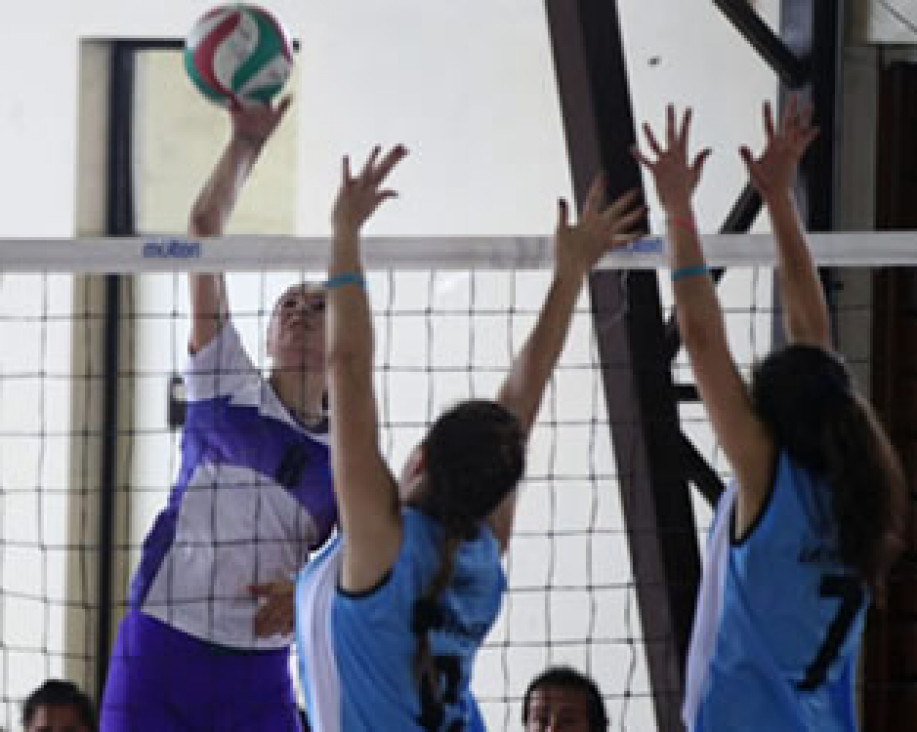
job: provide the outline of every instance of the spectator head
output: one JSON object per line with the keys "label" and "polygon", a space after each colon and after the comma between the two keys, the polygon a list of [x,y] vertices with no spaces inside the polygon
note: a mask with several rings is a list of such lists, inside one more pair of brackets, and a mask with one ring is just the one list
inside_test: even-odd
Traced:
{"label": "spectator head", "polygon": [[72,682],[59,680],[48,680],[29,695],[23,706],[22,721],[25,732],[96,732],[92,700]]}
{"label": "spectator head", "polygon": [[569,667],[552,667],[543,672],[530,683],[523,700],[523,722],[526,732],[607,732],[608,721],[603,699],[595,681]]}

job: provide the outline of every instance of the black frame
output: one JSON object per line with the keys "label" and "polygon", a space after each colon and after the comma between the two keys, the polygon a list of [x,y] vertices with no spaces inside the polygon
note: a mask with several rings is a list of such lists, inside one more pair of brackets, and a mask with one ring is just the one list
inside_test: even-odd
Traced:
{"label": "black frame", "polygon": [[[98,555],[99,577],[97,591],[98,614],[96,628],[96,698],[101,700],[107,675],[114,624],[114,573],[116,501],[118,473],[119,407],[119,386],[122,373],[121,350],[122,291],[125,279],[122,275],[105,275],[105,291],[103,351],[103,395],[101,437]],[[139,51],[163,49],[179,50],[184,46],[180,40],[122,40],[111,42],[109,72],[110,93],[108,113],[108,146],[105,236],[118,237],[131,237],[137,234],[134,204],[133,147],[135,68],[135,54]]]}
{"label": "black frame", "polygon": [[[102,407],[98,553],[99,577],[97,590],[98,616],[96,635],[96,697],[101,700],[107,674],[112,629],[114,533],[117,481],[121,295],[122,276],[118,275],[105,275],[103,355],[103,403]],[[109,142],[108,149],[106,207],[106,236],[129,236],[135,233],[133,201],[132,150],[134,57],[121,43],[115,43],[111,49],[110,66]]]}

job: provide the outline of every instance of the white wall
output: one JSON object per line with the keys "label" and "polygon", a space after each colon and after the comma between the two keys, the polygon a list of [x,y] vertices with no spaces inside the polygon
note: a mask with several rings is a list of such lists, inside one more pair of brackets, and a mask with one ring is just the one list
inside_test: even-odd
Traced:
{"label": "white wall", "polygon": [[[303,44],[303,95],[308,108],[302,116],[304,170],[318,171],[305,191],[301,223],[305,235],[323,226],[339,153],[375,142],[404,140],[414,151],[416,159],[407,164],[399,181],[416,203],[404,202],[404,221],[391,217],[387,227],[422,232],[448,221],[466,231],[521,233],[507,228],[519,206],[547,212],[522,219],[531,231],[543,231],[552,223],[552,198],[568,189],[565,170],[559,160],[557,110],[546,102],[554,79],[545,76],[544,55],[537,46],[546,38],[539,4],[531,0],[477,0],[457,6],[446,1],[394,0],[380,4],[362,0],[318,1],[268,0],[261,4],[277,13]],[[75,188],[93,181],[75,181],[78,38],[83,37],[182,37],[193,19],[212,3],[199,0],[42,0],[19,5],[3,19],[7,31],[2,53],[11,69],[29,68],[33,73],[8,73],[0,100],[0,155],[7,173],[0,182],[0,233],[4,236],[70,236],[73,228]],[[737,143],[758,130],[755,103],[773,94],[773,78],[707,0],[621,0],[620,13],[625,32],[637,115],[659,121],[664,100],[693,104],[697,109],[698,144],[715,144],[722,152],[722,165],[714,158],[707,173],[712,202],[701,213],[716,222],[741,176],[731,157]],[[436,145],[422,133],[427,127],[438,131],[449,144]],[[765,16],[773,19],[776,0],[758,3]],[[468,201],[493,200],[494,208],[472,206]],[[508,101],[504,84],[510,78],[516,83]],[[544,175],[527,174],[534,164]]]}

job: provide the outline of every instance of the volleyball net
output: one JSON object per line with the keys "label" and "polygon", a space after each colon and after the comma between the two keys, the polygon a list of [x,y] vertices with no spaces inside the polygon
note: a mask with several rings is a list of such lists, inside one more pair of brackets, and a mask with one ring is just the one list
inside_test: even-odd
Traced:
{"label": "volleyball net", "polygon": [[[177,378],[185,364],[190,320],[186,276],[189,271],[227,271],[232,317],[255,364],[267,370],[264,336],[276,298],[293,281],[323,279],[328,241],[260,238],[193,242],[168,238],[0,243],[0,595],[0,728],[17,729],[22,698],[47,677],[68,677],[93,690],[99,617],[110,611],[112,628],[126,608],[127,587],[145,535],[166,501],[179,469],[182,399]],[[597,679],[614,729],[654,730],[654,695],[670,691],[651,688],[637,599],[641,580],[632,569],[619,472],[616,463],[592,309],[584,288],[565,349],[546,395],[530,444],[528,468],[506,566],[509,584],[499,619],[477,659],[473,684],[489,729],[518,729],[522,696],[530,680],[549,665],[569,664]],[[551,277],[551,238],[367,240],[364,246],[376,336],[376,382],[383,451],[395,471],[443,407],[465,397],[492,397],[534,321]],[[711,236],[704,241],[711,265],[729,267],[719,284],[732,351],[744,370],[771,348],[773,328],[773,247],[768,236]],[[854,269],[914,264],[913,234],[814,235],[813,248],[820,263]],[[848,287],[835,300],[836,315],[849,319],[853,365],[868,366],[869,288]],[[604,259],[601,268],[656,270],[664,311],[670,311],[671,297],[660,240],[647,239]],[[716,472],[729,477],[700,404],[686,401],[678,406],[683,430]],[[112,563],[110,608],[100,607],[99,578],[103,550]],[[697,496],[692,497],[699,544],[710,521],[710,507]],[[677,356],[672,369],[676,383],[691,382],[686,360]],[[116,299],[105,299],[111,273],[120,273]],[[100,545],[104,522],[110,522],[110,545]],[[110,516],[100,506],[107,491],[112,499]],[[627,288],[626,273],[615,286]]]}

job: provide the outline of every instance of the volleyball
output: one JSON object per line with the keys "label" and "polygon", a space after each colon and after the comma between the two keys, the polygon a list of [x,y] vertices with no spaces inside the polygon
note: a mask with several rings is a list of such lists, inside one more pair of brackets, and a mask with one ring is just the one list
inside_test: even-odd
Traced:
{"label": "volleyball", "polygon": [[243,106],[267,102],[281,90],[290,73],[292,62],[291,44],[280,23],[264,9],[250,5],[233,4],[212,8],[197,21],[186,38],[184,56],[185,67],[191,80],[207,99],[222,105],[237,104]]}

